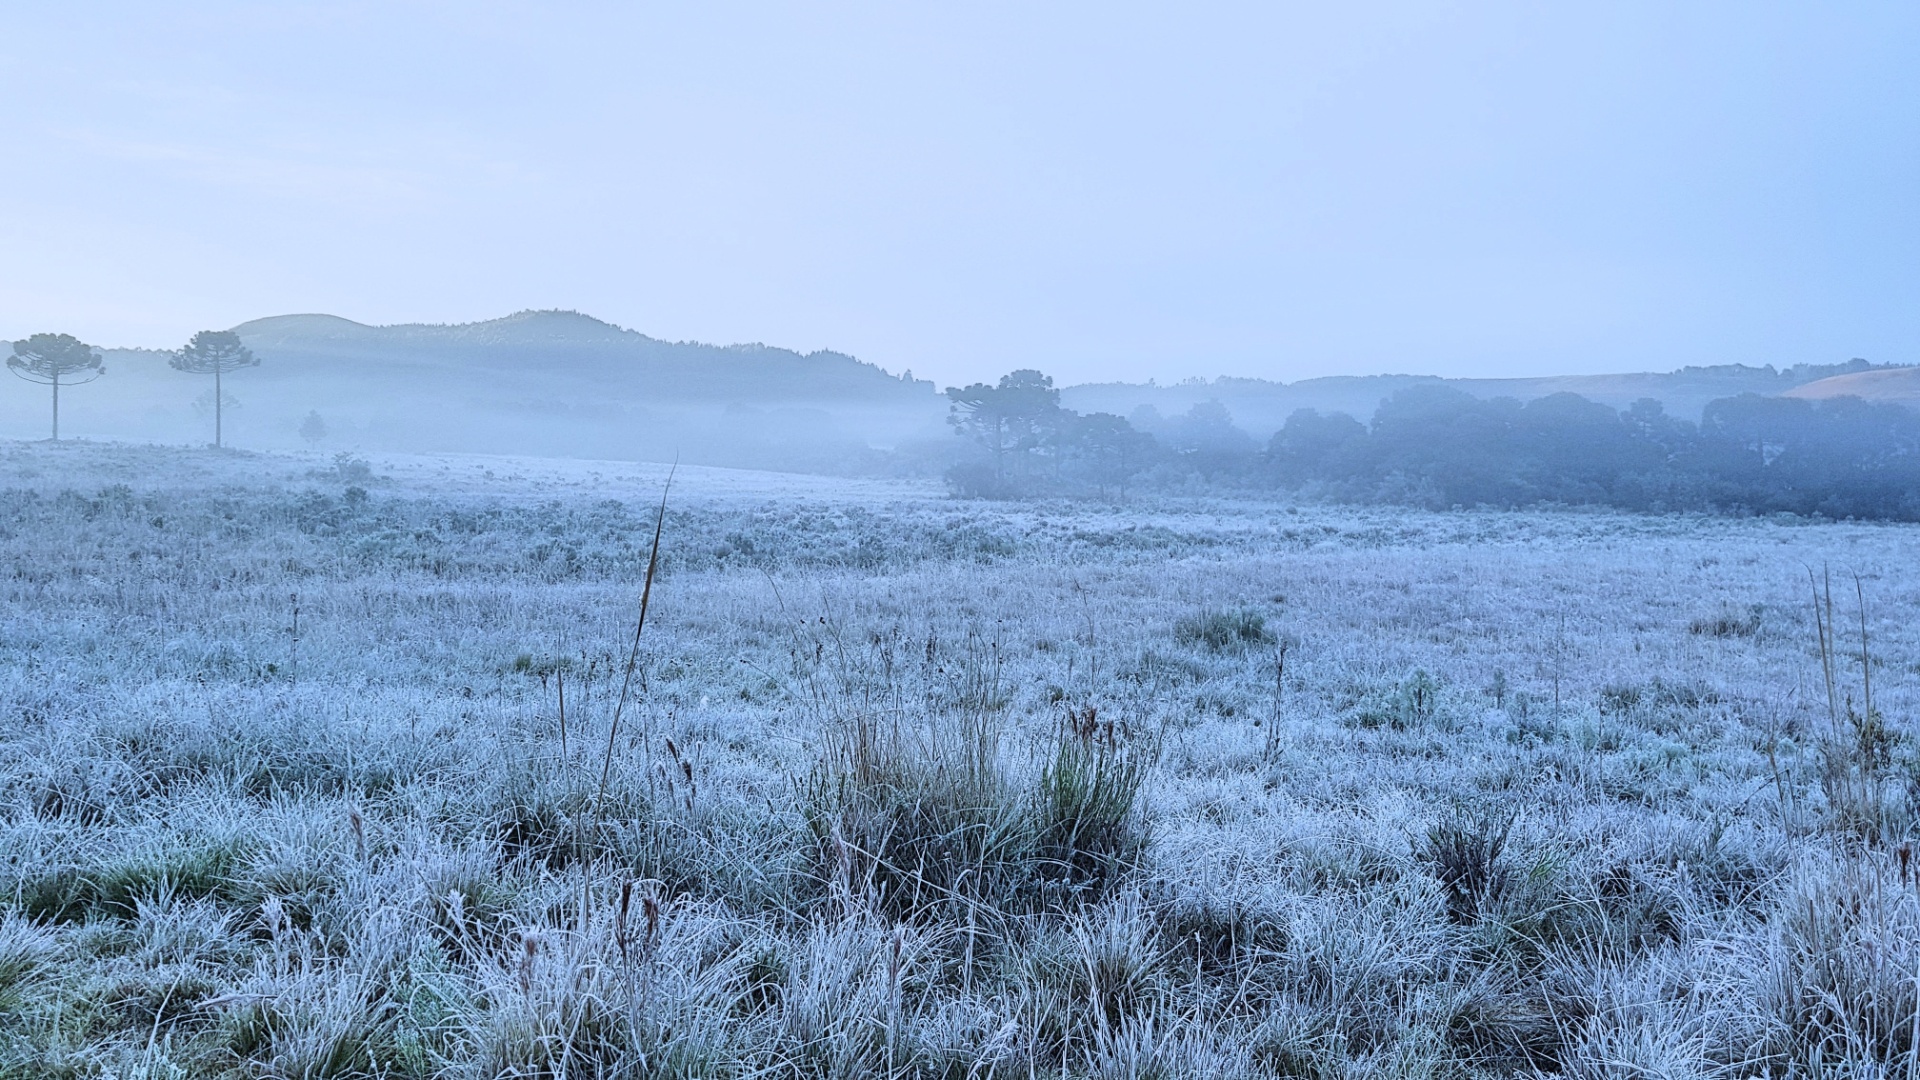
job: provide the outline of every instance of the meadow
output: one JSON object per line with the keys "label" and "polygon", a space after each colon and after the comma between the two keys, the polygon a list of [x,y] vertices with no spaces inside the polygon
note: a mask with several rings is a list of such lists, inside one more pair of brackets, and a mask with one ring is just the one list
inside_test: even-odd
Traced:
{"label": "meadow", "polygon": [[108,445],[4,443],[0,458],[0,1077],[1691,1077],[1920,1075],[1920,868],[1912,863],[1920,596],[1913,525],[1574,510],[1440,512],[1217,498],[991,503],[951,499],[934,486],[680,468],[667,495],[645,625],[635,634],[667,467],[467,457],[303,457]]}

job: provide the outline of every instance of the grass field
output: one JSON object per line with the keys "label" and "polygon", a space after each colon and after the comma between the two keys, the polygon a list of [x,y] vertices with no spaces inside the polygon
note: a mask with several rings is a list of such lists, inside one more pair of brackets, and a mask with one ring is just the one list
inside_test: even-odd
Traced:
{"label": "grass field", "polygon": [[1920,598],[1914,526],[1580,512],[1420,512],[1205,500],[997,505],[950,500],[929,487],[682,468],[673,483],[644,633],[634,632],[665,467],[474,458],[339,460],[104,445],[0,444],[0,1076],[496,1077],[1905,1076],[1920,1074],[1920,900],[1912,854]]}

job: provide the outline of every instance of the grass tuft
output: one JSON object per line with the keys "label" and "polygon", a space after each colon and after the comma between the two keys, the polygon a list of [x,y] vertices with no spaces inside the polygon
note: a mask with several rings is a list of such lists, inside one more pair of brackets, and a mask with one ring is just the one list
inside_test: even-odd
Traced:
{"label": "grass tuft", "polygon": [[1191,646],[1200,646],[1215,652],[1227,652],[1275,642],[1275,635],[1267,629],[1265,615],[1253,609],[1211,610],[1183,617],[1174,624],[1174,637],[1179,643]]}
{"label": "grass tuft", "polygon": [[1456,923],[1472,923],[1502,895],[1510,883],[1511,872],[1503,860],[1513,819],[1488,810],[1472,815],[1457,813],[1429,827],[1418,855],[1443,890],[1449,917]]}

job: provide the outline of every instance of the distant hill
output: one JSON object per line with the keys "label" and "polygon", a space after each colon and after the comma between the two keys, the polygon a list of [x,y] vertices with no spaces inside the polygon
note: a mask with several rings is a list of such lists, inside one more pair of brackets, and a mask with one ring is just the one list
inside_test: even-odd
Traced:
{"label": "distant hill", "polygon": [[1449,379],[1433,376],[1391,375],[1324,377],[1289,383],[1241,378],[1195,379],[1169,385],[1109,383],[1065,387],[1062,402],[1075,410],[1110,412],[1125,416],[1149,405],[1163,417],[1182,413],[1196,404],[1216,399],[1228,408],[1236,424],[1262,440],[1272,435],[1297,408],[1346,413],[1367,422],[1382,401],[1401,389],[1420,384],[1446,384],[1483,398],[1510,397],[1525,401],[1567,391],[1621,409],[1644,397],[1660,401],[1670,415],[1696,421],[1709,401],[1746,393],[1777,395],[1819,379],[1891,371],[1858,360],[1836,365],[1798,365],[1782,370],[1770,366],[1726,365],[1686,367],[1673,372],[1497,379]]}
{"label": "distant hill", "polygon": [[375,383],[400,379],[454,377],[457,391],[488,397],[565,397],[578,392],[597,402],[771,402],[894,403],[926,400],[934,392],[932,383],[893,376],[877,366],[829,350],[804,353],[756,344],[727,346],[662,341],[571,311],[524,311],[504,318],[471,324],[367,326],[330,315],[288,315],[255,320],[233,328],[263,360],[262,379],[347,378]]}
{"label": "distant hill", "polygon": [[[445,450],[652,459],[804,470],[856,467],[872,450],[916,437],[944,436],[944,404],[934,386],[830,350],[804,353],[756,344],[727,346],[661,341],[576,312],[528,311],[471,324],[370,326],[322,313],[256,319],[234,328],[262,363],[226,377],[227,431],[233,446],[261,448],[300,447],[299,424],[309,412],[319,412],[329,432],[317,449]],[[171,370],[165,350],[108,350],[107,378],[63,396],[63,429],[77,436],[192,442],[211,438],[211,381]],[[23,437],[43,436],[45,405],[39,394],[17,393],[0,400],[0,431]]]}
{"label": "distant hill", "polygon": [[1904,367],[1855,372],[1830,377],[1799,386],[1785,392],[1782,396],[1819,400],[1845,396],[1855,396],[1872,402],[1895,403],[1920,409],[1920,367]]}

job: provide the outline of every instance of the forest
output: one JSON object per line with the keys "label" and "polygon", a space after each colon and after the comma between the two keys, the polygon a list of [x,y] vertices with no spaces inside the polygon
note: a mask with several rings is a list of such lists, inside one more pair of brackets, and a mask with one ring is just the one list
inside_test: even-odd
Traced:
{"label": "forest", "polygon": [[1146,406],[1125,417],[1063,409],[1050,378],[1036,371],[1018,371],[989,384],[949,390],[952,426],[978,446],[975,456],[947,471],[948,483],[957,494],[1001,498],[1051,494],[1121,495],[1138,490],[1279,490],[1328,501],[1412,505],[1426,508],[1591,505],[1642,511],[1703,511],[1897,520],[1920,520],[1920,413],[1900,405],[1844,397],[1821,401],[1747,393],[1710,402],[1697,423],[1668,414],[1659,401],[1644,399],[1621,410],[1567,392],[1523,402],[1510,398],[1483,399],[1444,384],[1406,387],[1385,398],[1369,424],[1344,414],[1298,409],[1263,447],[1215,400],[1169,418]]}

